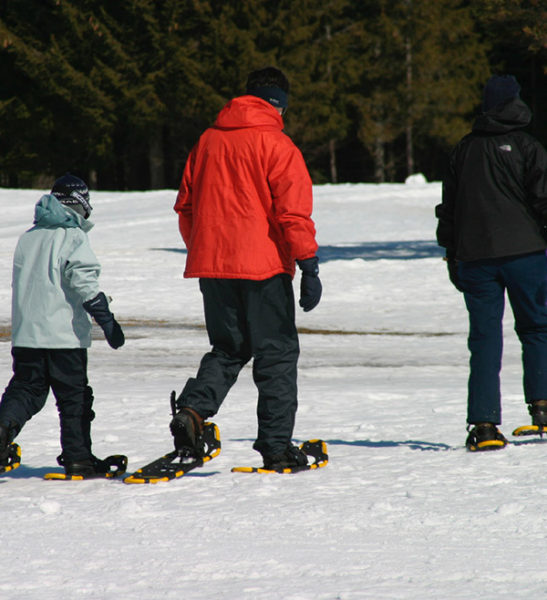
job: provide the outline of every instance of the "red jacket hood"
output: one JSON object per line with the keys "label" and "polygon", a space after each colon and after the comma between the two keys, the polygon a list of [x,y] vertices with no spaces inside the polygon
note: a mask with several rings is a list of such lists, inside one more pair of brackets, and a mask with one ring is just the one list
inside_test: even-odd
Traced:
{"label": "red jacket hood", "polygon": [[213,126],[220,129],[238,129],[252,127],[271,128],[277,130],[282,130],[284,126],[283,120],[281,116],[273,106],[263,99],[249,95],[239,97],[235,98],[228,102],[219,114]]}

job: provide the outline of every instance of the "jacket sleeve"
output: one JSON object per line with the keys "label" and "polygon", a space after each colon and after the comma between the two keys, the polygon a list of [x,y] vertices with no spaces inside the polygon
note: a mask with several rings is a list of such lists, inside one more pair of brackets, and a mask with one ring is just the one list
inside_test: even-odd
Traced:
{"label": "jacket sleeve", "polygon": [[271,190],[273,201],[274,218],[281,230],[295,260],[302,260],[315,256],[318,248],[315,238],[315,226],[311,217],[313,205],[312,182],[302,155],[296,146],[287,137],[285,144],[275,144],[268,170],[268,182]]}
{"label": "jacket sleeve", "polygon": [[541,216],[543,223],[547,225],[547,152],[541,144],[535,140],[526,148],[525,183],[527,198],[529,203],[537,214]]}
{"label": "jacket sleeve", "polygon": [[62,275],[64,282],[82,299],[82,303],[94,298],[100,291],[98,281],[101,269],[99,262],[90,246],[87,234],[79,229],[73,229],[74,235],[73,245],[64,260]]}
{"label": "jacket sleeve", "polygon": [[457,178],[455,166],[455,152],[453,152],[450,160],[448,172],[443,181],[442,192],[442,203],[436,206],[435,210],[435,214],[438,220],[438,224],[436,232],[437,241],[439,245],[446,248],[446,253],[447,257],[453,257],[456,249],[454,224],[455,218],[455,209],[457,190]]}
{"label": "jacket sleeve", "polygon": [[177,213],[179,218],[179,229],[187,249],[190,243],[193,220],[193,199],[192,195],[193,173],[195,161],[196,147],[194,147],[188,158],[185,166],[174,209]]}

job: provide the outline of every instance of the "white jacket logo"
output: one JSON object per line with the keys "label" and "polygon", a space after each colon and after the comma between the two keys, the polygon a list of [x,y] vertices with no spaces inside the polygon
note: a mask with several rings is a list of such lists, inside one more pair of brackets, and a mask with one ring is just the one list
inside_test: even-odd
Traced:
{"label": "white jacket logo", "polygon": [[511,145],[507,144],[506,144],[499,146],[499,148],[502,151],[507,152],[511,152],[512,150],[512,149]]}

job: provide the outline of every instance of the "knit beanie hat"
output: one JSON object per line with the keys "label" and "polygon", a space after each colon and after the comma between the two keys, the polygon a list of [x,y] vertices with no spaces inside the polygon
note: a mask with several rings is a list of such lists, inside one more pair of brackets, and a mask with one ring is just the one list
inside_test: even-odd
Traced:
{"label": "knit beanie hat", "polygon": [[89,202],[89,192],[87,184],[79,178],[69,173],[67,173],[56,180],[50,193],[54,196],[64,205],[68,206],[86,219],[90,216],[92,208]]}
{"label": "knit beanie hat", "polygon": [[259,97],[276,107],[285,109],[288,105],[289,82],[283,72],[274,67],[267,67],[254,71],[249,74],[247,81],[247,94]]}
{"label": "knit beanie hat", "polygon": [[486,112],[492,109],[498,105],[503,104],[519,96],[521,88],[514,75],[497,75],[491,77],[487,82],[484,89],[483,102],[483,111]]}
{"label": "knit beanie hat", "polygon": [[275,107],[283,108],[287,108],[288,104],[288,95],[284,91],[276,87],[262,86],[264,87],[251,88],[248,92],[249,95],[253,95],[267,101]]}

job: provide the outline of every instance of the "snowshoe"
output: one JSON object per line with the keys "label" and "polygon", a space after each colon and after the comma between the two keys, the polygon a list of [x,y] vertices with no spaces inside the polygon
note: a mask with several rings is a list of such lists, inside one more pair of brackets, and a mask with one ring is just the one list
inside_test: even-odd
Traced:
{"label": "snowshoe", "polygon": [[202,466],[217,456],[221,450],[220,434],[217,425],[211,422],[204,422],[202,433],[197,441],[197,450],[192,450],[188,448],[176,449],[142,467],[124,479],[124,483],[131,484],[146,484],[164,482],[179,478],[193,470]]}
{"label": "snowshoe", "polygon": [[79,480],[101,478],[112,479],[121,476],[126,472],[128,459],[125,455],[115,455],[109,456],[103,460],[93,456],[89,459],[80,461],[65,461],[61,455],[58,459],[58,463],[65,468],[65,473],[57,473],[53,472],[44,474],[44,479],[49,480]]}
{"label": "snowshoe", "polygon": [[528,410],[532,418],[532,424],[530,425],[519,427],[513,431],[513,436],[521,436],[538,435],[543,436],[543,433],[547,433],[547,400],[536,400],[528,405]]}
{"label": "snowshoe", "polygon": [[[288,474],[317,469],[326,466],[328,462],[327,445],[323,440],[317,439],[305,441],[298,447],[290,445],[284,452],[273,456],[264,457],[264,466],[260,467],[245,466],[233,467],[230,471],[240,473],[255,473],[262,474],[275,473]],[[308,460],[313,458],[313,463]]]}
{"label": "snowshoe", "polygon": [[479,423],[470,429],[466,442],[466,446],[468,450],[473,452],[480,451],[498,450],[504,448],[507,444],[507,440],[499,430],[493,423]]}
{"label": "snowshoe", "polygon": [[6,473],[18,468],[21,463],[21,450],[18,444],[12,442],[3,453],[3,457],[0,458],[0,474]]}
{"label": "snowshoe", "polygon": [[192,408],[177,406],[176,393],[172,391],[170,397],[171,410],[173,418],[170,424],[170,429],[174,438],[175,450],[172,451],[140,468],[131,475],[124,479],[124,483],[133,484],[140,484],[164,482],[178,478],[195,469],[201,467],[220,453],[221,446],[219,430],[215,423],[207,422]]}
{"label": "snowshoe", "polygon": [[20,447],[16,444],[11,442],[10,437],[10,430],[6,427],[0,424],[0,474],[8,472],[17,468],[20,466],[21,458],[21,452]]}

